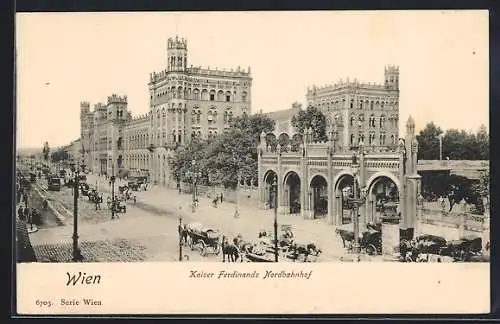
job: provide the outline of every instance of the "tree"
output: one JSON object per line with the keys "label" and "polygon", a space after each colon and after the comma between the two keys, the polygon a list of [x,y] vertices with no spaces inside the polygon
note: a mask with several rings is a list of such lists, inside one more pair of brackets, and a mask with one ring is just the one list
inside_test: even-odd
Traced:
{"label": "tree", "polygon": [[296,128],[299,133],[303,133],[307,129],[311,128],[313,133],[313,141],[327,141],[328,139],[326,132],[326,118],[324,114],[317,108],[312,106],[308,106],[306,110],[300,110],[296,115],[292,117],[291,124]]}
{"label": "tree", "polygon": [[434,160],[439,159],[439,141],[438,136],[440,136],[443,132],[440,127],[436,126],[433,122],[429,122],[423,130],[421,130],[417,136],[416,135],[419,144],[418,155],[418,159],[429,160]]}
{"label": "tree", "polygon": [[45,161],[48,161],[49,157],[49,154],[50,150],[48,142],[46,142],[45,141],[44,146],[42,151],[43,155]]}
{"label": "tree", "polygon": [[206,167],[210,175],[210,183],[222,186],[236,188],[238,175],[248,179],[257,178],[257,160],[258,162],[257,150],[262,132],[267,133],[274,131],[275,121],[262,114],[257,114],[250,116],[244,115],[233,120],[227,133],[218,136],[212,140],[206,150],[206,156],[207,158]]}
{"label": "tree", "polygon": [[51,153],[51,160],[52,162],[56,162],[63,161],[69,159],[69,155],[68,152],[61,148]]}
{"label": "tree", "polygon": [[487,129],[485,125],[481,125],[476,135],[477,147],[478,147],[479,159],[484,160],[488,160],[490,159],[489,148],[489,135]]}
{"label": "tree", "polygon": [[246,115],[239,116],[233,119],[231,123],[231,128],[238,129],[249,135],[255,139],[257,144],[258,143],[260,135],[263,131],[266,133],[272,132],[275,127],[275,121],[263,114],[255,114],[250,116]]}
{"label": "tree", "polygon": [[[186,181],[190,180],[185,177],[187,171],[200,171],[203,170],[206,161],[204,148],[205,149],[207,145],[207,141],[202,139],[196,138],[192,138],[187,144],[182,146],[178,146],[175,150],[173,155],[169,157],[169,164],[173,173],[175,177],[178,181],[182,180]],[[197,169],[194,170],[192,163],[193,159],[196,163],[195,168]]]}

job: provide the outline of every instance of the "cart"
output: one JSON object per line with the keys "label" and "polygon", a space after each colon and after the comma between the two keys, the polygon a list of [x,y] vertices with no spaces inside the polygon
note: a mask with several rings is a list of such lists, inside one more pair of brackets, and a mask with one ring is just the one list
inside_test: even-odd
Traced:
{"label": "cart", "polygon": [[220,236],[219,231],[205,226],[198,222],[192,223],[186,225],[187,234],[188,240],[188,245],[192,251],[198,246],[200,247],[200,253],[203,257],[210,253],[217,255],[221,252]]}

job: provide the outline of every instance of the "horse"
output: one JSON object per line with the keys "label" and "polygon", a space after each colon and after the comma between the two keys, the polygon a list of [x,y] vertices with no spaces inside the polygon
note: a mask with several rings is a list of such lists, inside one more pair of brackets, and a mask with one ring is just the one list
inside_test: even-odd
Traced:
{"label": "horse", "polygon": [[241,254],[242,253],[250,253],[253,245],[251,242],[246,241],[242,239],[241,235],[238,235],[233,241],[234,243],[238,248]]}
{"label": "horse", "polygon": [[229,243],[229,241],[227,237],[223,236],[222,241],[222,247],[223,261],[221,262],[226,262],[226,255],[228,258],[228,262],[237,262],[238,258],[240,258],[242,263],[243,262],[243,258],[237,245],[236,246],[237,240],[237,238],[233,239],[233,243]]}
{"label": "horse", "polygon": [[298,244],[294,243],[291,248],[292,252],[292,258],[294,262],[297,261],[297,260],[300,255],[304,255],[304,261],[302,262],[307,262],[309,257],[309,256],[313,256],[318,257],[322,252],[314,243],[310,243],[306,245],[304,244]]}
{"label": "horse", "polygon": [[188,243],[188,231],[185,224],[178,226],[178,230],[180,238],[180,241],[181,245],[187,245]]}
{"label": "horse", "polygon": [[354,234],[353,232],[341,229],[336,229],[335,233],[341,237],[343,243],[343,247],[346,248],[346,242],[353,242],[354,240]]}

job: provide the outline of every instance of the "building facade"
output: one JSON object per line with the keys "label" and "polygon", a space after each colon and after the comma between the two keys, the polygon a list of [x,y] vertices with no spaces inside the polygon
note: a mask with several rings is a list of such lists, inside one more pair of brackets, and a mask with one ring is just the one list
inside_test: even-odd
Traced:
{"label": "building facade", "polygon": [[133,118],[127,106],[127,96],[110,95],[106,104],[96,104],[92,113],[88,102],[81,102],[81,136],[85,162],[93,172],[113,174],[118,170],[127,169],[134,175],[146,175],[155,183],[166,185],[176,185],[176,180],[171,177],[168,168],[168,158],[175,146],[185,144],[192,138],[197,137],[207,139],[214,137],[228,129],[232,118],[245,114],[251,114],[251,91],[252,81],[250,68],[246,71],[239,67],[233,70],[215,69],[188,66],[188,55],[187,40],[177,37],[168,39],[166,62],[166,69],[151,73],[148,85],[150,97],[148,114]]}
{"label": "building facade", "polygon": [[339,141],[337,145],[344,147],[355,145],[361,141],[367,146],[376,147],[392,146],[396,147],[398,142],[399,124],[399,66],[386,66],[384,73],[384,84],[368,83],[361,83],[356,80],[352,81],[341,81],[336,84],[319,87],[314,85],[308,89],[306,96],[307,104],[319,108],[327,118],[327,124],[337,129],[339,133]]}

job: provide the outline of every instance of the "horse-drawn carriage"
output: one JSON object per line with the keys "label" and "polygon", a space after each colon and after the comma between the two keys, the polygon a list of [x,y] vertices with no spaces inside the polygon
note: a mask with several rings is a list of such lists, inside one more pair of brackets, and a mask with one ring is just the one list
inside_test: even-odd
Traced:
{"label": "horse-drawn carriage", "polygon": [[116,197],[113,199],[110,197],[108,197],[107,200],[107,205],[108,209],[112,210],[116,213],[126,213],[126,204],[123,200]]}
{"label": "horse-drawn carriage", "polygon": [[463,237],[458,240],[454,240],[447,242],[446,246],[442,248],[441,253],[442,255],[446,255],[452,257],[457,261],[471,261],[471,259],[477,259],[476,257],[481,255],[482,247],[482,238],[475,236],[471,235]]}
{"label": "horse-drawn carriage", "polygon": [[90,186],[86,183],[80,183],[80,191],[83,196],[88,196],[90,188]]}
{"label": "horse-drawn carriage", "polygon": [[98,193],[98,191],[94,188],[87,191],[87,195],[89,202],[94,203],[101,203],[103,202],[102,193]]}
{"label": "horse-drawn carriage", "polygon": [[[362,232],[359,238],[359,245],[360,249],[370,256],[382,253],[382,244],[381,229],[376,225],[368,225],[366,231]],[[341,229],[337,229],[336,233],[342,239],[343,245],[348,251],[352,251],[354,240],[354,232],[349,230]]]}
{"label": "horse-drawn carriage", "polygon": [[185,226],[186,235],[187,240],[187,244],[193,251],[198,245],[200,248],[200,254],[205,257],[208,253],[212,253],[216,255],[220,253],[221,248],[220,237],[220,233],[216,230],[210,227],[206,227],[198,222],[190,223]]}

